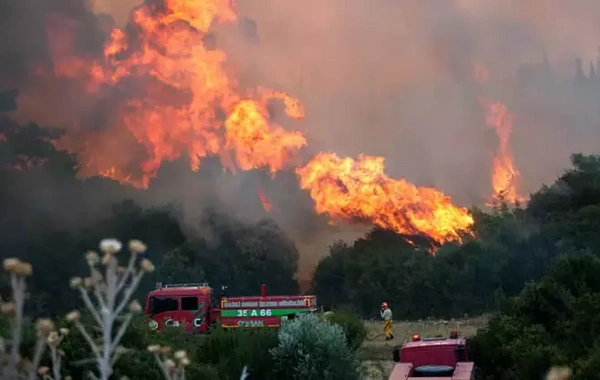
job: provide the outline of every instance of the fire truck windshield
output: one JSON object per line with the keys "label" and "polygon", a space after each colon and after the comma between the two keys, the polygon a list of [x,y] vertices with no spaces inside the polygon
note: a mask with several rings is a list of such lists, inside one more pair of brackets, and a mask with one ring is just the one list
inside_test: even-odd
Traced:
{"label": "fire truck windshield", "polygon": [[151,315],[153,315],[165,312],[173,311],[177,311],[179,307],[178,306],[178,297],[157,297],[155,296],[150,298],[149,303],[149,311]]}

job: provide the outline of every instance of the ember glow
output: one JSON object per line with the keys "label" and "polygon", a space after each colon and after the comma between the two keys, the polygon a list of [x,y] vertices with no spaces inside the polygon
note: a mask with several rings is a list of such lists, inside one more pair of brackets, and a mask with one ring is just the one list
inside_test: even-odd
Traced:
{"label": "ember glow", "polygon": [[[38,75],[49,75],[76,83],[84,94],[102,99],[118,99],[103,116],[107,118],[104,128],[92,131],[84,126],[86,121],[75,122],[70,132],[57,143],[58,148],[76,153],[82,165],[79,174],[83,176],[102,175],[139,188],[147,188],[163,162],[186,157],[192,170],[198,170],[206,156],[219,156],[224,167],[234,172],[239,170],[263,169],[273,173],[295,166],[301,188],[308,191],[315,203],[317,212],[335,218],[371,223],[404,234],[425,234],[438,243],[461,239],[461,232],[470,228],[474,221],[467,210],[453,205],[449,197],[434,188],[419,188],[403,179],[395,180],[386,176],[383,157],[360,156],[356,161],[327,153],[318,154],[303,167],[298,154],[308,142],[301,132],[288,130],[271,120],[267,104],[272,100],[283,102],[288,118],[297,121],[304,119],[304,109],[299,100],[283,92],[262,87],[242,88],[225,52],[214,47],[208,30],[214,21],[236,24],[238,15],[231,0],[164,0],[162,6],[147,2],[132,10],[127,29],[114,29],[107,33],[103,53],[97,56],[87,56],[75,53],[77,23],[56,14],[46,20],[52,66],[51,70],[38,69]],[[106,148],[126,140],[134,141],[143,154],[134,158],[124,149]],[[271,210],[271,203],[259,189],[258,197],[266,211]]]}
{"label": "ember glow", "polygon": [[260,188],[257,191],[258,200],[259,199],[265,211],[270,212],[272,208],[272,204]]}

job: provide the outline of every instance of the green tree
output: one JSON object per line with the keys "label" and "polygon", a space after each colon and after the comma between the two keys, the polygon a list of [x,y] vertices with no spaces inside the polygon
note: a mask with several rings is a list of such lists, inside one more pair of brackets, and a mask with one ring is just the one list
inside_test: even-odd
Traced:
{"label": "green tree", "polygon": [[544,186],[540,191],[533,195],[528,205],[527,212],[540,224],[542,232],[546,235],[563,251],[574,250],[586,250],[597,253],[600,248],[600,236],[597,232],[600,227],[599,221],[600,211],[600,156],[594,155],[573,154],[572,159],[573,168],[569,169],[550,186]]}
{"label": "green tree", "polygon": [[294,280],[299,254],[294,244],[277,225],[268,220],[263,220],[253,225],[244,224],[220,213],[209,212],[202,224],[210,231],[205,238],[199,237],[192,238],[185,244],[166,255],[160,272],[164,281],[179,283],[189,281],[193,282],[206,281],[214,285],[227,285],[231,294],[258,294],[261,283],[267,283],[271,293],[282,294],[294,294],[298,292],[298,283]]}
{"label": "green tree", "polygon": [[486,379],[508,379],[512,378],[533,379],[540,379],[551,365],[560,365],[565,364],[574,369],[574,380],[584,380],[597,378],[597,360],[600,332],[600,257],[584,254],[560,256],[556,259],[540,282],[530,284],[517,296],[508,300],[501,310],[490,321],[488,326],[479,332],[475,340],[476,361]]}

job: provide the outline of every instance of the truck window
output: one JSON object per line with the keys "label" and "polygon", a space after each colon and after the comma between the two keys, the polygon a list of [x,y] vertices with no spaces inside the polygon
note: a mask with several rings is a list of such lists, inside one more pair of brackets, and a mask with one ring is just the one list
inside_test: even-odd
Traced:
{"label": "truck window", "polygon": [[178,311],[178,298],[174,297],[150,297],[150,311],[151,315],[154,315],[160,313],[172,311]]}
{"label": "truck window", "polygon": [[198,305],[199,305],[198,301],[198,297],[182,297],[181,300],[181,309],[185,311],[194,311],[198,310]]}

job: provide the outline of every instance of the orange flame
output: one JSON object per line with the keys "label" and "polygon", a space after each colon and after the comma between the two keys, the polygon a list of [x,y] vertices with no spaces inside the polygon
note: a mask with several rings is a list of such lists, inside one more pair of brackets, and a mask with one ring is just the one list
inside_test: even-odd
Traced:
{"label": "orange flame", "polygon": [[267,167],[273,173],[281,170],[284,166],[298,150],[306,144],[305,137],[299,132],[287,132],[282,127],[269,128],[269,124],[264,106],[254,101],[246,100],[238,103],[230,114],[225,123],[226,135],[226,148],[236,154],[238,167],[244,170],[248,170],[261,167]]}
{"label": "orange flame", "polygon": [[301,188],[308,190],[315,201],[317,213],[325,213],[334,218],[347,219],[366,219],[383,228],[390,229],[402,234],[426,234],[439,243],[454,240],[461,240],[461,231],[466,232],[473,223],[473,219],[467,209],[454,206],[448,196],[433,188],[417,187],[403,179],[395,180],[388,177],[384,172],[384,158],[360,155],[356,161],[350,158],[339,158],[333,153],[321,153],[315,157],[306,165],[296,169]]}
{"label": "orange flame", "polygon": [[524,201],[523,197],[519,195],[517,189],[519,177],[519,172],[514,165],[512,154],[509,148],[510,137],[512,130],[513,118],[504,104],[481,99],[480,102],[485,109],[487,126],[494,128],[499,139],[499,144],[497,152],[493,159],[492,186],[494,193],[492,202],[488,205],[493,205],[494,201],[505,201],[513,204]]}
{"label": "orange flame", "polygon": [[136,31],[135,37],[120,29],[113,29],[105,45],[103,58],[86,59],[73,55],[74,38],[77,25],[56,14],[49,18],[50,49],[56,75],[76,79],[82,83],[85,91],[98,94],[104,85],[116,88],[137,79],[141,97],[127,99],[116,111],[115,126],[128,130],[145,149],[147,158],[140,164],[141,174],[136,180],[124,170],[125,165],[103,156],[91,146],[85,151],[75,149],[67,137],[59,143],[59,147],[77,151],[85,165],[84,174],[91,175],[101,174],[140,187],[147,187],[163,161],[176,159],[187,154],[192,170],[198,170],[201,157],[218,154],[228,167],[236,166],[244,170],[263,167],[275,172],[282,169],[306,142],[304,136],[297,132],[289,132],[269,120],[266,109],[267,102],[273,98],[283,100],[290,118],[301,120],[305,116],[299,101],[282,92],[261,88],[247,91],[240,89],[235,79],[226,68],[226,56],[223,51],[206,49],[203,42],[213,21],[217,18],[220,22],[235,21],[237,16],[229,0],[167,0],[160,9],[148,4],[141,5],[132,12],[129,27]]}
{"label": "orange flame", "polygon": [[271,203],[264,193],[259,189],[257,189],[257,194],[258,198],[263,206],[264,209],[268,212],[270,212],[272,208],[272,204]]}

